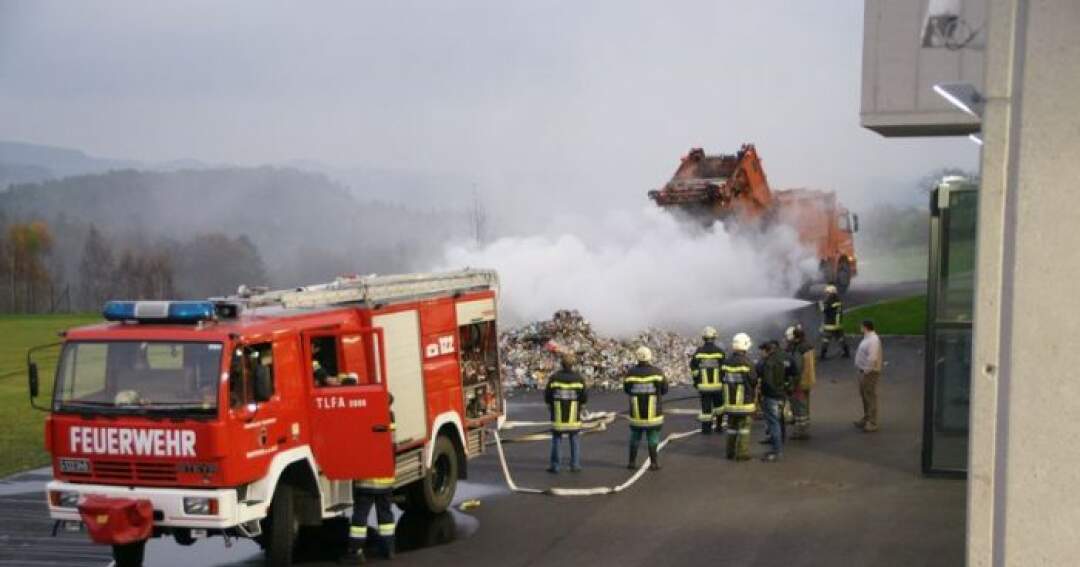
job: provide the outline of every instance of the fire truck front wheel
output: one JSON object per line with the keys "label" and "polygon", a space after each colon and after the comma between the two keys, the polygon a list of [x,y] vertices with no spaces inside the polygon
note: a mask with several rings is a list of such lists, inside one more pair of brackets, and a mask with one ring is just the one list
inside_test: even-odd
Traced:
{"label": "fire truck front wheel", "polygon": [[431,467],[423,478],[409,486],[406,496],[405,506],[407,510],[423,511],[433,514],[438,514],[446,510],[452,502],[455,492],[460,470],[457,452],[452,441],[444,435],[440,435],[436,440],[433,450]]}
{"label": "fire truck front wheel", "polygon": [[122,545],[113,545],[112,550],[115,567],[141,567],[143,564],[146,540],[136,542]]}
{"label": "fire truck front wheel", "polygon": [[292,564],[294,546],[298,530],[298,524],[294,509],[293,486],[283,483],[276,488],[269,510],[269,516],[263,520],[262,531],[263,545],[266,555],[266,563],[268,567],[285,567]]}

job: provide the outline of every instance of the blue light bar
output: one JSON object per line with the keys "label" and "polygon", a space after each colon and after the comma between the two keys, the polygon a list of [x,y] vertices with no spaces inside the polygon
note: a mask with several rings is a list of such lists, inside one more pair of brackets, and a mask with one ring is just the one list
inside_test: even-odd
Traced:
{"label": "blue light bar", "polygon": [[109,321],[126,321],[172,323],[193,323],[214,319],[215,313],[214,303],[207,301],[108,301],[105,306],[103,312],[104,318]]}

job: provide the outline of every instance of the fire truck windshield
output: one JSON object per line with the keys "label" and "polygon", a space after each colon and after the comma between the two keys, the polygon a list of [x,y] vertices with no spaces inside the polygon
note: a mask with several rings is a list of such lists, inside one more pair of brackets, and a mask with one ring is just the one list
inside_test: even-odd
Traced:
{"label": "fire truck windshield", "polygon": [[53,411],[67,411],[111,413],[149,413],[216,414],[221,368],[222,343],[137,341],[67,342],[61,354],[53,400]]}

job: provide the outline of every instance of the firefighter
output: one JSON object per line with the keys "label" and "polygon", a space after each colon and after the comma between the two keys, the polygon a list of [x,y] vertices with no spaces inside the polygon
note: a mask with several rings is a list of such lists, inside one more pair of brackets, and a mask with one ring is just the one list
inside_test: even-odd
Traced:
{"label": "firefighter", "polygon": [[843,331],[842,320],[843,305],[836,287],[830,284],[825,287],[825,297],[818,303],[823,316],[822,333],[822,341],[820,349],[820,359],[825,360],[831,343],[838,340],[842,349],[842,355],[845,359],[850,357],[849,348]]}
{"label": "firefighter", "polygon": [[794,430],[790,438],[794,440],[806,440],[810,438],[809,430],[810,422],[810,393],[816,382],[816,374],[815,361],[813,354],[814,348],[806,339],[805,334],[801,326],[796,325],[788,328],[785,332],[786,348],[794,369],[795,381],[793,390],[790,400],[794,417]]}
{"label": "firefighter", "polygon": [[757,381],[757,374],[748,354],[753,342],[746,333],[739,333],[732,338],[732,355],[722,366],[722,379],[724,387],[724,412],[728,418],[726,458],[741,461],[749,460],[749,440],[752,416],[756,409],[755,400]]}
{"label": "firefighter", "polygon": [[[701,412],[698,417],[701,427],[701,433],[707,435],[712,433],[714,422],[719,421],[723,408],[723,396],[721,379],[721,366],[725,356],[723,349],[716,344],[717,332],[714,327],[705,327],[702,337],[703,342],[702,346],[697,348],[690,361],[691,374],[696,388],[700,396]],[[719,432],[719,424],[716,427]]]}
{"label": "firefighter", "polygon": [[[372,507],[375,508],[378,535],[377,544],[382,556],[388,559],[393,558],[395,551],[395,531],[396,527],[391,500],[395,477],[359,479],[353,482],[353,511],[349,534],[348,558],[357,563],[362,563],[366,560],[364,552],[368,530],[367,521]],[[390,411],[390,428],[391,436],[396,428],[394,414]],[[389,403],[393,404],[393,396],[389,395]]]}
{"label": "firefighter", "polygon": [[552,430],[550,465],[547,471],[553,473],[559,473],[560,453],[560,442],[563,435],[568,436],[570,447],[570,470],[574,472],[581,471],[579,451],[579,438],[582,427],[581,416],[582,407],[587,403],[588,396],[583,379],[574,369],[576,358],[572,353],[560,354],[561,369],[550,377],[545,392],[545,401],[549,407]]}
{"label": "firefighter", "polygon": [[630,397],[630,408],[629,417],[631,433],[630,439],[628,469],[636,468],[637,451],[642,436],[646,437],[650,459],[650,470],[659,470],[658,449],[661,428],[663,424],[662,397],[668,390],[668,383],[661,370],[652,365],[653,355],[649,348],[642,346],[635,351],[637,364],[629,368],[624,379],[624,390]]}

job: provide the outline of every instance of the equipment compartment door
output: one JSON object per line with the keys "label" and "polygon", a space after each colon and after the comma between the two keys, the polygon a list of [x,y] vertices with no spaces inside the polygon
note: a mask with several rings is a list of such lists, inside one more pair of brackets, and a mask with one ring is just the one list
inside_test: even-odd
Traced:
{"label": "equipment compartment door", "polygon": [[[312,430],[311,443],[315,458],[325,475],[332,480],[389,477],[394,476],[395,463],[388,391],[382,378],[381,348],[369,348],[381,344],[381,333],[369,329],[331,334],[304,335],[305,351],[311,356],[312,341],[321,341],[322,357],[328,356],[325,351],[333,344],[340,371],[336,377],[323,381],[324,386],[313,376],[311,382],[311,394]],[[363,344],[366,356],[358,356],[357,346]],[[365,361],[379,361],[370,365]]]}

